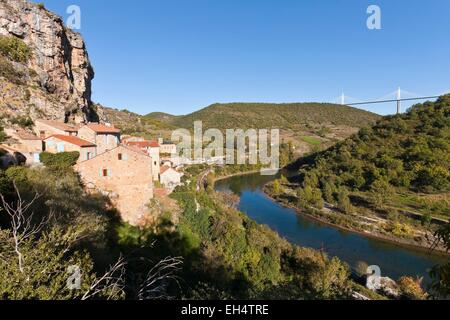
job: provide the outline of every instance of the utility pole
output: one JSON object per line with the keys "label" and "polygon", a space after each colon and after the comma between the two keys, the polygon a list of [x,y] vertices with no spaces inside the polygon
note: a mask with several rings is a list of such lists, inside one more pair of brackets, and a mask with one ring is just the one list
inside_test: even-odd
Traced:
{"label": "utility pole", "polygon": [[397,115],[400,114],[401,110],[401,89],[399,86],[397,93]]}

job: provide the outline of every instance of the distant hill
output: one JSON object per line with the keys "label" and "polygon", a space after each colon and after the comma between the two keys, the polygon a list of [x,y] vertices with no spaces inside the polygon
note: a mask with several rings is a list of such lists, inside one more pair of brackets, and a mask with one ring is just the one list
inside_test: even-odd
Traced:
{"label": "distant hill", "polygon": [[309,103],[277,104],[263,103],[232,103],[228,104],[215,104],[203,109],[185,116],[172,116],[167,114],[157,113],[150,114],[146,116],[175,126],[191,129],[194,121],[202,121],[205,128],[216,128],[220,129],[237,128],[278,128],[286,130],[297,130],[301,128],[307,128],[311,126],[324,125],[345,125],[351,127],[362,127],[377,120],[379,116],[369,112],[346,106],[331,104]]}
{"label": "distant hill", "polygon": [[415,105],[405,114],[385,117],[371,127],[363,128],[358,134],[351,137],[322,153],[317,154],[307,169],[308,175],[315,175],[323,180],[332,181],[339,186],[362,191],[370,190],[374,185],[384,185],[396,188],[402,188],[416,192],[450,192],[450,95],[446,95],[433,102]]}
{"label": "distant hill", "polygon": [[175,116],[167,113],[159,112],[154,112],[143,116],[144,119],[151,120],[155,120],[161,122],[170,124],[171,123],[175,122],[176,118],[178,118],[178,116]]}
{"label": "distant hill", "polygon": [[[417,228],[416,222],[406,221],[405,216],[420,217],[424,225],[433,217],[447,221],[450,217],[450,94],[440,98],[435,102],[428,102],[413,106],[406,114],[384,117],[373,126],[361,129],[358,133],[332,147],[327,150],[299,160],[297,164],[300,176],[296,179],[300,185],[296,191],[300,200],[304,200],[314,206],[323,206],[322,200],[338,205],[347,214],[352,212],[364,216],[376,213],[380,217],[384,218],[388,217],[388,221],[382,228],[392,234],[403,237],[412,235],[407,229],[396,228],[404,223]],[[351,209],[347,197],[348,193],[355,207]],[[337,220],[339,225],[346,216],[340,216]],[[396,213],[402,213],[400,219]]]}

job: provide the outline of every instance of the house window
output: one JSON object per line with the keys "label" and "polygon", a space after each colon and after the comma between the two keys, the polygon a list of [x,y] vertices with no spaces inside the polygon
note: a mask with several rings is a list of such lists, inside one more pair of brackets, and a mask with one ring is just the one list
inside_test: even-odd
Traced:
{"label": "house window", "polygon": [[155,160],[154,163],[155,167],[157,164],[157,162]]}
{"label": "house window", "polygon": [[108,175],[108,169],[103,169],[102,172],[103,177],[107,177]]}
{"label": "house window", "polygon": [[87,152],[86,155],[86,160],[90,160],[92,157],[92,153],[91,152]]}
{"label": "house window", "polygon": [[65,152],[65,146],[64,142],[58,142],[57,145],[57,152],[60,153]]}
{"label": "house window", "polygon": [[118,156],[118,160],[122,160],[123,159],[122,154],[123,153],[119,153]]}
{"label": "house window", "polygon": [[44,131],[40,131],[40,136],[42,139],[46,138],[46,132]]}

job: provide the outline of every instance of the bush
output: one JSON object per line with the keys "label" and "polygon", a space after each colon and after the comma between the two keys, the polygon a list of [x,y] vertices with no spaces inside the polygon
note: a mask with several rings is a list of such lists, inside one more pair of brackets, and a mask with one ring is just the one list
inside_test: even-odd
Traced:
{"label": "bush", "polygon": [[78,160],[80,155],[79,152],[65,152],[54,154],[46,152],[44,152],[40,154],[40,160],[45,166],[50,167],[68,168],[74,166]]}
{"label": "bush", "polygon": [[23,75],[24,74],[19,71],[17,71],[11,63],[11,62],[4,58],[4,57],[0,56],[0,77],[4,77],[5,78],[10,82],[19,85],[23,83]]}
{"label": "bush", "polygon": [[398,285],[403,297],[410,300],[425,300],[427,297],[427,295],[421,287],[421,282],[420,280],[416,280],[410,277],[406,277],[399,278]]}
{"label": "bush", "polygon": [[34,124],[33,120],[29,117],[20,116],[13,118],[12,117],[11,122],[12,124],[16,124],[23,128],[31,128]]}
{"label": "bush", "polygon": [[31,50],[23,41],[18,38],[14,37],[0,36],[0,54],[16,62],[27,62],[31,55]]}

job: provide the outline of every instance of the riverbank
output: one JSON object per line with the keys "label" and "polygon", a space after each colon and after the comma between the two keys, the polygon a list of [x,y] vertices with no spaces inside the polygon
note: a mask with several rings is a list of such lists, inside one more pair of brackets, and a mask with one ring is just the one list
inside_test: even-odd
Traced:
{"label": "riverbank", "polygon": [[[294,210],[298,214],[303,216],[311,220],[340,230],[360,235],[369,238],[405,247],[407,247],[434,255],[438,255],[444,257],[450,257],[450,253],[444,249],[446,248],[438,247],[431,251],[431,244],[420,244],[413,240],[395,237],[369,231],[370,230],[363,231],[333,223],[326,219],[309,213],[304,210],[275,198],[268,193],[266,189],[267,182],[262,188],[262,190],[266,196],[272,201],[286,208]],[[249,171],[237,173],[216,177],[214,177],[213,182],[214,183],[236,177],[245,177],[260,172],[260,170],[253,170]]]}
{"label": "riverbank", "polygon": [[262,190],[265,196],[276,203],[288,209],[294,210],[298,214],[303,216],[313,221],[321,223],[325,225],[330,226],[339,230],[348,232],[360,235],[369,238],[377,240],[395,244],[400,246],[407,247],[417,250],[423,251],[433,255],[438,255],[444,257],[450,257],[450,253],[444,249],[446,248],[438,247],[431,251],[430,245],[423,245],[411,240],[394,237],[382,234],[369,231],[363,231],[347,227],[333,223],[325,219],[314,215],[307,212],[306,211],[275,198],[266,191],[264,186]]}

